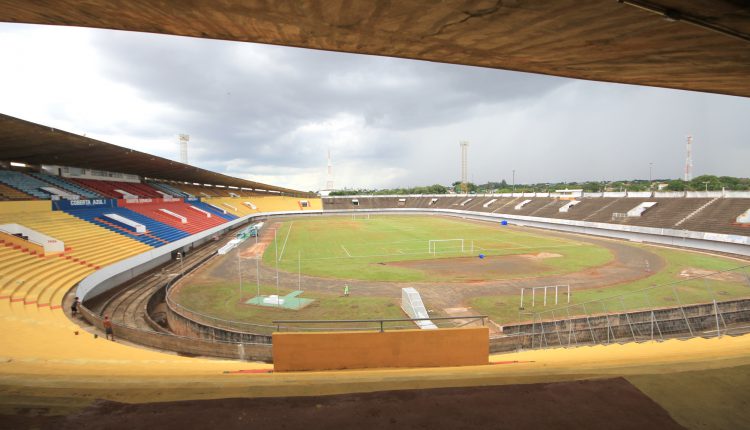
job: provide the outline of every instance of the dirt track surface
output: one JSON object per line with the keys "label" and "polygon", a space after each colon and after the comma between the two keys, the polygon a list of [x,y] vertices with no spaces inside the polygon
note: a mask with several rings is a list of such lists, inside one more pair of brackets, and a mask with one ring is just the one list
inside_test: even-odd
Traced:
{"label": "dirt track surface", "polygon": [[80,412],[64,417],[0,416],[0,421],[11,428],[72,429],[126,429],[149,428],[182,430],[196,428],[276,430],[281,429],[406,429],[421,428],[433,430],[482,429],[636,429],[685,429],[673,420],[664,409],[623,378],[507,386],[394,391],[328,396],[228,399],[142,404],[126,404],[100,400]]}

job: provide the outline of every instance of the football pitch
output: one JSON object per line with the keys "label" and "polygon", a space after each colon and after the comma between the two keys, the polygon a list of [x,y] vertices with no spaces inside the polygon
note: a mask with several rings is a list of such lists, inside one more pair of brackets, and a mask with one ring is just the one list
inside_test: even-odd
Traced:
{"label": "football pitch", "polygon": [[273,239],[266,249],[263,258],[266,265],[273,266],[278,258],[279,270],[329,278],[400,282],[490,280],[570,273],[605,264],[612,260],[612,255],[606,249],[574,240],[545,234],[541,232],[523,231],[496,223],[476,222],[460,219],[429,216],[396,216],[374,215],[368,218],[355,218],[351,216],[326,217],[290,220],[278,225]]}
{"label": "football pitch", "polygon": [[[748,269],[730,270],[748,264],[740,259],[670,248],[514,226],[450,217],[402,215],[373,215],[368,220],[349,216],[331,216],[268,220],[257,243],[249,239],[242,249],[212,261],[180,286],[176,299],[187,308],[226,320],[265,324],[275,319],[303,319],[318,320],[400,318],[406,317],[400,307],[401,287],[412,286],[419,291],[432,316],[487,315],[499,325],[525,318],[519,313],[521,290],[552,285],[570,286],[571,296],[567,296],[567,287],[560,290],[560,301],[556,305],[551,295],[547,304],[540,295],[535,307],[526,299],[524,305],[527,312],[554,311],[592,314],[735,299],[750,296],[750,273]],[[295,294],[313,302],[299,310],[252,305],[255,296]],[[584,310],[564,307],[590,303]],[[352,295],[344,296],[344,285],[351,287]],[[256,267],[256,256],[261,254],[263,263]],[[242,267],[242,280],[238,275],[238,267]]]}

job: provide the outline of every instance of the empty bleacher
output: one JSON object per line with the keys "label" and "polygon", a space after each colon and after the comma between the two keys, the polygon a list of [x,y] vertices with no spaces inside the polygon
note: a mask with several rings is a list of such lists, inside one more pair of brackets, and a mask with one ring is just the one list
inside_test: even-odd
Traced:
{"label": "empty bleacher", "polygon": [[45,173],[33,172],[35,173],[29,173],[29,175],[46,182],[50,184],[54,187],[71,193],[79,196],[82,198],[87,199],[100,198],[100,195],[71,181],[69,181],[63,178]]}
{"label": "empty bleacher", "polygon": [[149,181],[146,183],[155,189],[159,190],[168,194],[174,197],[191,197],[191,195],[172,186],[166,183],[160,182]]}
{"label": "empty bleacher", "polygon": [[[189,233],[153,219],[134,211],[124,208],[118,207],[116,208],[78,208],[66,210],[68,213],[78,218],[95,224],[122,235],[154,247],[158,247],[183,238],[189,236]],[[144,234],[138,234],[114,223],[109,220],[104,214],[114,213],[133,221],[145,225],[148,231]]]}
{"label": "empty bleacher", "polygon": [[51,194],[41,189],[41,187],[49,187],[52,185],[38,179],[20,172],[7,170],[0,170],[0,182],[8,186],[40,199],[49,199]]}
{"label": "empty bleacher", "polygon": [[30,200],[34,199],[34,197],[4,184],[0,184],[0,200],[4,201],[23,200]]}
{"label": "empty bleacher", "polygon": [[[126,204],[125,208],[143,215],[149,218],[190,234],[195,234],[205,230],[225,223],[227,219],[214,213],[210,209],[198,208],[212,214],[210,217],[206,214],[192,208],[191,206],[199,206],[186,203],[182,201],[172,202],[162,202],[158,201],[151,203],[144,203]],[[168,211],[174,214],[178,217],[183,217],[185,222],[182,221],[164,210]]]}
{"label": "empty bleacher", "polygon": [[212,187],[189,184],[171,184],[171,187],[193,196],[202,198],[215,197],[234,197],[232,194],[242,197],[246,197],[258,195],[260,193],[254,193],[250,191],[230,188]]}
{"label": "empty bleacher", "polygon": [[750,208],[750,199],[746,198],[733,198],[729,199],[723,198],[714,201],[688,220],[681,224],[678,228],[695,231],[713,232],[727,234],[733,234],[746,236],[750,236],[750,227],[737,224],[736,217]]}
{"label": "empty bleacher", "polygon": [[64,293],[76,282],[99,268],[150,249],[146,245],[110,232],[105,229],[81,220],[62,212],[50,210],[50,202],[34,201],[32,202],[5,202],[0,207],[0,223],[17,223],[64,242],[65,253],[43,256],[32,254],[28,249],[0,241],[0,297],[24,304],[35,304],[41,307],[49,306],[56,307],[60,305]]}
{"label": "empty bleacher", "polygon": [[110,181],[106,181],[86,179],[73,179],[75,182],[95,191],[100,194],[107,197],[120,199],[124,198],[123,194],[116,190],[120,190],[139,198],[163,198],[164,196],[156,192],[157,191],[146,184],[130,182]]}

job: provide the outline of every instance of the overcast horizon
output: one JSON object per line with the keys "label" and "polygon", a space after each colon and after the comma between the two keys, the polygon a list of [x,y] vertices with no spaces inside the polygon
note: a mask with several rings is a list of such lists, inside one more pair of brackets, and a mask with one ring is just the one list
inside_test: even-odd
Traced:
{"label": "overcast horizon", "polygon": [[0,48],[9,63],[0,70],[0,112],[5,114],[174,160],[179,160],[178,133],[190,134],[189,164],[246,179],[302,190],[319,190],[325,186],[328,149],[332,153],[335,188],[388,188],[451,183],[460,179],[460,141],[469,141],[469,180],[476,183],[507,180],[522,183],[649,179],[649,163],[653,163],[652,178],[682,178],[687,134],[693,135],[694,173],[749,177],[750,98],[587,81],[473,67],[265,45],[107,30],[0,23]]}

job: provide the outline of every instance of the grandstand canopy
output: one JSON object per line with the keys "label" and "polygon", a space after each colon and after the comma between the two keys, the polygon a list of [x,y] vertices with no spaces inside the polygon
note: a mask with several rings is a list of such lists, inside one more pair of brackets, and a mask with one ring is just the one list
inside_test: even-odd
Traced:
{"label": "grandstand canopy", "polygon": [[750,96],[750,6],[746,1],[726,0],[447,0],[374,1],[327,0],[248,1],[244,0],[204,1],[162,0],[158,2],[143,0],[89,1],[69,0],[41,1],[0,0],[0,21],[104,28],[253,42],[417,59],[539,73],[576,78]]}
{"label": "grandstand canopy", "polygon": [[249,188],[298,195],[308,195],[299,191],[232,177],[160,157],[133,150],[9,116],[0,114],[0,160],[20,162],[36,165],[53,165],[68,166],[132,174],[147,178],[206,184]]}

